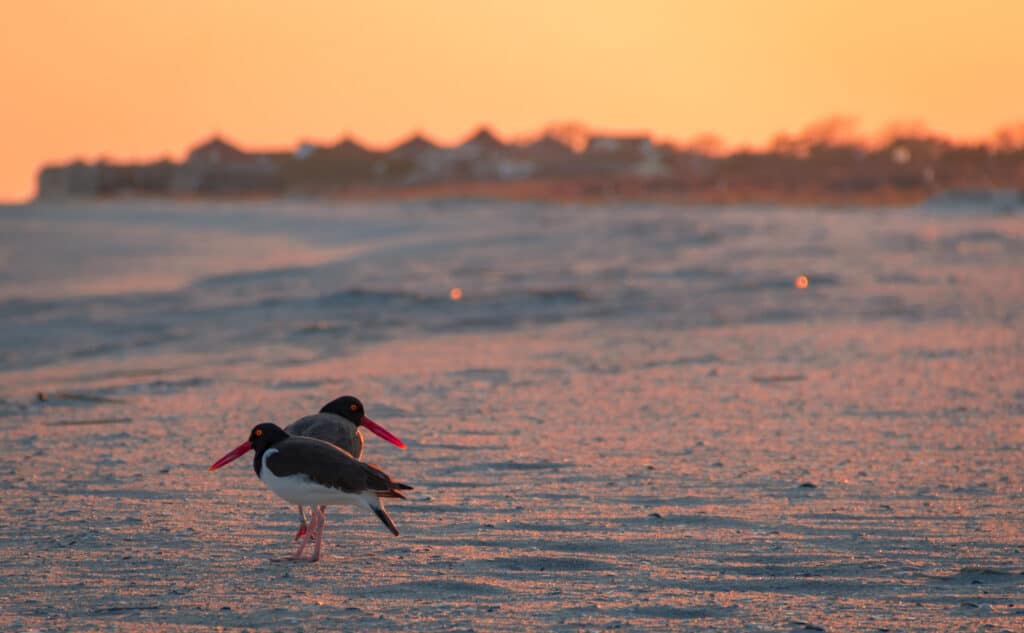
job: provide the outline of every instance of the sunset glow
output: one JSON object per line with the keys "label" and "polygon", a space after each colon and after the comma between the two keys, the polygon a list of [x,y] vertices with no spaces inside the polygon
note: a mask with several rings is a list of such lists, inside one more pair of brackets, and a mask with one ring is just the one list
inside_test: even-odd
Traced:
{"label": "sunset glow", "polygon": [[1024,48],[1018,43],[1024,5],[1007,0],[976,3],[914,0],[899,3],[795,0],[776,2],[471,2],[371,4],[310,1],[296,6],[273,2],[134,3],[110,0],[103,2],[11,3],[0,23],[0,79],[4,88],[0,165],[0,201],[18,201],[33,195],[35,173],[42,163],[68,160],[181,158],[190,145],[217,132],[247,148],[292,147],[300,140],[333,141],[350,132],[371,145],[387,146],[417,129],[441,142],[457,142],[479,124],[488,124],[505,140],[539,131],[552,122],[578,121],[600,130],[649,132],[657,137],[684,141],[710,131],[731,145],[767,143],[778,132],[792,132],[833,113],[853,116],[867,133],[895,122],[917,121],[956,138],[984,138],[1000,125],[1021,120],[1024,86],[1017,78],[1024,65]]}

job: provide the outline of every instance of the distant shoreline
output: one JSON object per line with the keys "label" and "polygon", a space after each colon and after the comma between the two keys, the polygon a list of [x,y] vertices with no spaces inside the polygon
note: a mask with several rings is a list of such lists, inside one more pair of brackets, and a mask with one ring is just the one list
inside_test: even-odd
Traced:
{"label": "distant shoreline", "polygon": [[897,208],[931,203],[944,204],[967,202],[1024,208],[1024,190],[996,188],[960,189],[929,191],[890,188],[862,193],[839,194],[821,191],[781,191],[746,189],[715,190],[709,189],[682,191],[649,187],[644,183],[606,183],[600,184],[571,182],[520,181],[508,182],[435,183],[403,187],[358,187],[330,192],[160,194],[128,191],[105,194],[38,197],[23,203],[10,203],[2,206],[23,206],[41,203],[68,201],[112,201],[131,200],[216,202],[221,201],[279,201],[298,200],[321,201],[437,201],[475,199],[514,202],[539,202],[569,204],[646,203],[723,206],[736,205],[788,205],[798,207],[830,207],[834,208],[869,207]]}

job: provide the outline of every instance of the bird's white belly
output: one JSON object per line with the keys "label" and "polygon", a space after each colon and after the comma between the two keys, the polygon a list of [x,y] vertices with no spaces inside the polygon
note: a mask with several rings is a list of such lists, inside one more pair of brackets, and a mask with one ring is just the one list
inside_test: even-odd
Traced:
{"label": "bird's white belly", "polygon": [[278,451],[272,448],[264,452],[260,478],[275,494],[291,503],[297,505],[338,505],[343,504],[364,505],[359,495],[345,492],[322,485],[314,481],[304,474],[296,474],[283,477],[276,476],[267,465],[267,458]]}

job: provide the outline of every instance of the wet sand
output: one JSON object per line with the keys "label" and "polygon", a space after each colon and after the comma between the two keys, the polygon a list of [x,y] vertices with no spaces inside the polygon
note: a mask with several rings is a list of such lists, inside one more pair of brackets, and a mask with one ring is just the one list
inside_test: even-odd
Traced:
{"label": "wet sand", "polygon": [[[0,629],[20,631],[391,630],[830,630],[1021,630],[1024,622],[1024,430],[1024,216],[935,217],[917,211],[828,213],[751,209],[714,214],[706,210],[645,209],[611,222],[607,234],[635,240],[628,250],[596,256],[609,243],[582,244],[594,234],[570,225],[562,252],[540,260],[517,223],[497,224],[495,234],[525,236],[499,247],[498,257],[535,255],[508,266],[540,276],[565,265],[625,267],[626,294],[609,294],[562,271],[557,278],[587,298],[576,306],[546,285],[516,296],[519,280],[503,289],[516,299],[489,312],[467,287],[465,305],[427,303],[391,329],[332,348],[339,324],[308,312],[305,297],[248,305],[231,317],[287,306],[280,317],[306,333],[253,340],[245,328],[170,337],[159,345],[46,355],[11,344],[0,377],[1,483],[5,491],[0,513]],[[362,396],[370,415],[409,443],[405,453],[371,436],[364,457],[417,489],[388,508],[403,534],[394,539],[373,516],[342,507],[329,509],[323,560],[316,565],[270,562],[291,550],[296,513],[259,483],[246,459],[211,474],[205,467],[244,438],[257,421],[289,422],[343,392]],[[6,305],[7,337],[63,339],[60,329],[113,330],[124,319],[155,321],[165,308],[158,297],[114,311],[118,303]],[[497,270],[476,251],[494,248],[493,235],[464,247],[457,266]],[[36,397],[37,392],[97,394],[120,403]],[[56,422],[127,418],[128,423],[52,426]],[[530,208],[530,219],[559,224],[563,215]],[[408,261],[449,261],[441,248]],[[677,217],[699,229],[665,234]],[[222,322],[220,313],[197,323],[210,331]],[[800,271],[810,276],[806,290],[792,287]],[[739,236],[692,243],[688,235]]]}

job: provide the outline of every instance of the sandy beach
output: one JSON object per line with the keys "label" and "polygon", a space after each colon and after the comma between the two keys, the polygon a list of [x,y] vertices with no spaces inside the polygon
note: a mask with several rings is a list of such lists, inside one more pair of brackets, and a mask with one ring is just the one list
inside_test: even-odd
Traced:
{"label": "sandy beach", "polygon": [[[855,631],[1024,631],[1024,215],[973,209],[807,209],[616,204],[563,205],[477,201],[172,203],[131,200],[0,208],[0,487],[0,631],[455,631],[592,630]],[[213,473],[205,469],[264,420],[286,424],[346,392],[362,397],[369,414],[410,445],[405,452],[370,436],[363,456],[416,489],[387,507],[403,534],[393,538],[373,516],[344,507],[328,509],[323,560],[314,565],[270,562],[292,549],[296,512],[258,481],[247,458]]]}

